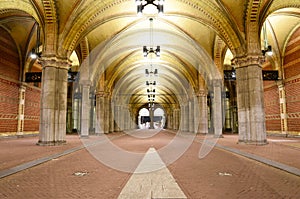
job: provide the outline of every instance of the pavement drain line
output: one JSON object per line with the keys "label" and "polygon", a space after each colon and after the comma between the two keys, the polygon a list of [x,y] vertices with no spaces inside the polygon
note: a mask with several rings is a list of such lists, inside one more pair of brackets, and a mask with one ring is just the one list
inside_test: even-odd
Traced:
{"label": "pavement drain line", "polygon": [[[205,141],[205,144],[207,144],[213,147],[215,146],[216,148],[220,149],[236,154],[256,161],[281,170],[285,171],[294,175],[300,176],[300,169],[275,161],[259,156],[236,149],[220,145],[221,144],[214,144],[208,141]],[[197,140],[199,143],[203,144],[203,141]]]}
{"label": "pavement drain line", "polygon": [[[241,151],[237,149],[232,148],[220,145],[221,144],[215,144],[214,146],[220,149],[231,152],[232,153],[237,154],[250,159],[260,162],[273,167],[277,168],[295,175],[300,176],[300,169],[293,167],[265,158],[256,155]],[[65,151],[61,153],[59,153],[28,162],[8,169],[1,171],[0,172],[0,179],[16,173],[24,170],[38,165],[46,162],[75,152],[87,147],[87,146],[80,146]],[[89,146],[91,146],[99,143],[99,140],[98,142],[94,142],[88,145]],[[125,135],[123,135],[112,138],[111,140],[112,140]],[[203,141],[199,140],[196,141],[203,144]],[[205,144],[210,144],[210,143],[206,141]]]}

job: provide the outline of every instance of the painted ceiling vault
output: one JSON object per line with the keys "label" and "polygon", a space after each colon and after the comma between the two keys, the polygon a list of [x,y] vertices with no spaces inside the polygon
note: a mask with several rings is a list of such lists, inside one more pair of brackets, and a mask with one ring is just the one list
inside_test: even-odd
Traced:
{"label": "painted ceiling vault", "polygon": [[[69,57],[75,51],[80,65],[87,62],[89,78],[97,90],[110,93],[118,100],[141,107],[148,102],[147,89],[155,89],[155,102],[160,104],[177,105],[184,102],[186,98],[198,92],[204,81],[208,88],[211,81],[222,79],[223,63],[230,64],[230,59],[224,55],[239,56],[256,51],[249,48],[247,41],[250,36],[249,29],[249,24],[254,23],[257,30],[257,39],[262,41],[258,53],[266,44],[273,46],[274,55],[268,59],[281,63],[286,43],[291,33],[300,25],[300,1],[294,0],[164,0],[164,14],[158,15],[156,6],[150,5],[146,6],[141,16],[137,15],[137,8],[135,0],[0,0],[0,26],[10,33],[18,45],[25,72],[39,67],[37,63],[34,67],[28,65],[28,56],[36,44],[36,30],[38,26],[41,31],[40,44],[43,57],[53,55],[60,57]],[[159,58],[150,52],[146,58],[143,54],[143,46],[155,49],[158,45],[161,49]],[[157,75],[152,74],[156,68]],[[265,28],[266,28],[264,34],[260,34]],[[155,81],[156,85],[152,85]]]}

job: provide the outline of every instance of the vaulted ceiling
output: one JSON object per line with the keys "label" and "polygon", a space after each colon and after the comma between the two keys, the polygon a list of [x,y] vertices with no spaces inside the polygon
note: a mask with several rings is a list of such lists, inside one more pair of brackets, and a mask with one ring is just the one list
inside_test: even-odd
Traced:
{"label": "vaulted ceiling", "polygon": [[[27,63],[29,54],[36,43],[36,21],[41,28],[41,41],[44,53],[50,52],[62,57],[70,56],[75,50],[80,63],[88,62],[90,79],[98,91],[109,92],[119,101],[140,106],[147,103],[147,88],[146,81],[156,81],[156,102],[169,105],[182,103],[199,91],[203,78],[208,86],[212,80],[221,79],[224,60],[228,60],[225,56],[227,50],[231,51],[232,57],[247,52],[247,24],[256,21],[259,32],[266,20],[267,34],[267,42],[272,45],[275,53],[274,57],[269,59],[279,59],[283,57],[285,47],[290,35],[300,25],[300,2],[291,0],[164,0],[164,15],[158,15],[156,7],[149,5],[145,7],[142,16],[138,16],[135,0],[21,0],[17,1],[3,0],[0,3],[0,26],[6,29],[15,40],[18,46],[23,64]],[[143,46],[152,47],[161,46],[161,57],[150,56],[143,57]],[[158,76],[149,77],[145,75],[145,70],[158,69]],[[151,27],[149,18],[154,19]]]}

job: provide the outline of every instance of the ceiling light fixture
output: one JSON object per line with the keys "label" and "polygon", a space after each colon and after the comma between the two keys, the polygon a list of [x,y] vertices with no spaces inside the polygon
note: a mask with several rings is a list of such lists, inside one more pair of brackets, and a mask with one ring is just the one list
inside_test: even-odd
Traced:
{"label": "ceiling light fixture", "polygon": [[156,81],[146,81],[146,85],[149,86],[155,86],[156,85]]}
{"label": "ceiling light fixture", "polygon": [[163,12],[163,8],[164,0],[136,0],[137,10],[138,15],[141,15],[144,8],[148,5],[154,5],[157,9],[159,14],[162,14]]}
{"label": "ceiling light fixture", "polygon": [[[149,70],[148,69],[145,69],[145,74],[146,74],[146,76],[150,76],[151,77],[151,76],[157,76],[158,75],[158,69],[154,69],[154,71],[152,71],[152,69],[151,69],[151,71],[149,72]],[[152,68],[152,67],[151,67]]]}
{"label": "ceiling light fixture", "polygon": [[143,54],[145,58],[146,56],[147,58],[148,54],[153,53],[158,57],[160,57],[160,46],[156,46],[158,47],[155,49],[152,47],[149,48],[149,49],[145,46],[143,46]]}
{"label": "ceiling light fixture", "polygon": [[262,28],[263,43],[263,47],[264,47],[262,51],[263,56],[265,56],[267,54],[268,56],[272,56],[273,52],[272,51],[272,46],[270,45],[268,45],[267,27],[267,22],[269,21],[265,21]]}
{"label": "ceiling light fixture", "polygon": [[40,41],[40,30],[39,25],[38,23],[34,23],[36,24],[36,32],[37,30],[36,37],[36,47],[32,49],[31,54],[30,52],[30,56],[32,59],[36,59],[41,57],[42,52],[39,51]]}
{"label": "ceiling light fixture", "polygon": [[266,54],[270,56],[273,54],[272,50],[272,46],[270,45],[268,45],[266,49],[262,50],[263,56],[267,55]]}
{"label": "ceiling light fixture", "polygon": [[149,18],[150,24],[150,46],[148,49],[147,46],[143,46],[143,53],[144,57],[147,57],[150,53],[154,53],[157,57],[160,57],[160,46],[157,46],[156,49],[154,49],[153,44],[154,43],[153,40],[153,18]]}

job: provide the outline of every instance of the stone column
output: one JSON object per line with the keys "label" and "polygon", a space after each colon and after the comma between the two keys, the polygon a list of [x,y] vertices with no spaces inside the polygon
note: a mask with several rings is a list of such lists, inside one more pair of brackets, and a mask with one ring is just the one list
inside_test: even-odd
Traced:
{"label": "stone column", "polygon": [[150,125],[149,129],[154,129],[154,106],[153,108],[151,104],[151,107],[149,109],[150,123]]}
{"label": "stone column", "polygon": [[239,142],[242,143],[262,145],[267,143],[266,136],[265,117],[264,104],[263,91],[263,87],[262,70],[261,65],[264,60],[264,58],[260,56],[247,56],[249,57],[236,58],[233,60],[236,66],[236,73],[237,95],[238,116],[239,134]]}
{"label": "stone column", "polygon": [[109,133],[110,119],[109,121],[110,116],[109,118],[110,107],[109,109],[110,105],[109,94],[107,93],[105,93],[104,98],[104,119],[103,117],[104,122],[103,120],[104,126],[104,133]]}
{"label": "stone column", "polygon": [[199,121],[194,123],[197,125],[195,127],[196,130],[194,131],[197,133],[202,133],[207,134],[208,132],[208,117],[207,96],[207,92],[204,90],[200,90],[198,94],[197,93],[197,98],[195,98],[195,106],[197,105],[199,106],[198,111],[199,109],[199,112],[195,112],[195,121]]}
{"label": "stone column", "polygon": [[194,105],[193,101],[189,101],[189,108],[188,108],[189,110],[188,115],[189,119],[188,120],[189,128],[189,132],[195,133],[194,124],[194,118],[195,120],[194,115],[194,111],[195,113],[194,109]]}
{"label": "stone column", "polygon": [[175,120],[176,124],[175,127],[176,125],[176,130],[180,130],[181,125],[182,127],[181,118],[181,114],[182,110],[178,108],[177,110],[176,108],[176,115],[175,113],[176,119]]}
{"label": "stone column", "polygon": [[81,112],[81,119],[80,121],[81,125],[80,134],[81,138],[88,138],[89,136],[90,119],[90,108],[91,110],[90,101],[90,82],[88,81],[84,82],[81,82],[82,86],[81,90],[82,95]]}
{"label": "stone column", "polygon": [[169,111],[167,115],[167,119],[166,117],[167,123],[167,128],[169,129],[173,129],[173,124],[174,120],[173,116],[173,112],[171,112]]}
{"label": "stone column", "polygon": [[40,123],[39,132],[40,130],[38,145],[57,145],[62,144],[66,142],[65,135],[66,137],[66,123],[67,101],[67,83],[69,64],[67,59],[62,59],[55,57],[43,57],[41,60],[43,66],[42,77],[41,109],[40,118]]}
{"label": "stone column", "polygon": [[121,106],[119,105],[115,105],[114,112],[115,117],[114,128],[115,130],[113,131],[120,132],[122,127],[120,125],[121,121],[120,117],[121,119]]}
{"label": "stone column", "polygon": [[126,129],[126,120],[127,120],[126,116],[126,112],[124,106],[125,105],[121,105],[120,108],[120,113],[119,117],[120,116],[119,118],[121,131],[127,130]]}
{"label": "stone column", "polygon": [[130,111],[131,109],[131,129],[138,129],[138,125],[139,121],[138,117],[137,113],[138,114],[134,107],[131,106]]}
{"label": "stone column", "polygon": [[95,99],[96,97],[94,92],[91,87],[90,90],[90,94],[89,98],[90,102],[90,118],[89,133],[93,133],[93,135],[96,131],[96,114],[95,116],[96,112],[95,108],[96,99]]}
{"label": "stone column", "polygon": [[78,133],[80,130],[80,118],[81,102],[80,104],[82,94],[81,93],[80,89],[78,87],[77,89],[73,91],[73,95],[71,95],[75,97],[73,97],[72,108],[73,121],[73,125],[72,129],[76,130]]}
{"label": "stone column", "polygon": [[19,101],[18,116],[18,120],[17,133],[16,133],[18,137],[22,137],[24,133],[23,131],[24,127],[24,119],[25,103],[25,97],[26,85],[27,84],[23,83],[20,85],[19,92]]}
{"label": "stone column", "polygon": [[109,99],[110,103],[109,105],[110,107],[109,112],[110,110],[109,114],[110,112],[109,117],[110,122],[109,127],[109,131],[110,133],[114,132],[114,124],[115,120],[114,111],[114,102],[111,102],[111,98]]}
{"label": "stone column", "polygon": [[183,105],[181,105],[180,108],[179,125],[179,129],[180,131],[184,131],[184,120],[185,116],[184,118],[185,109],[184,111],[185,106]]}
{"label": "stone column", "polygon": [[101,92],[97,92],[97,100],[96,107],[97,121],[98,129],[97,134],[108,133],[109,133],[110,122],[109,111],[109,97],[107,93]]}
{"label": "stone column", "polygon": [[179,124],[180,126],[179,122],[179,118],[180,120],[179,115],[179,111],[176,107],[173,111],[173,130],[179,130]]}
{"label": "stone column", "polygon": [[213,90],[212,105],[213,117],[213,121],[214,137],[222,137],[223,118],[222,115],[222,84],[221,80],[213,80]]}
{"label": "stone column", "polygon": [[184,132],[187,132],[189,129],[189,116],[188,103],[186,104],[181,105],[181,112],[180,116],[181,114],[180,121],[180,130]]}

